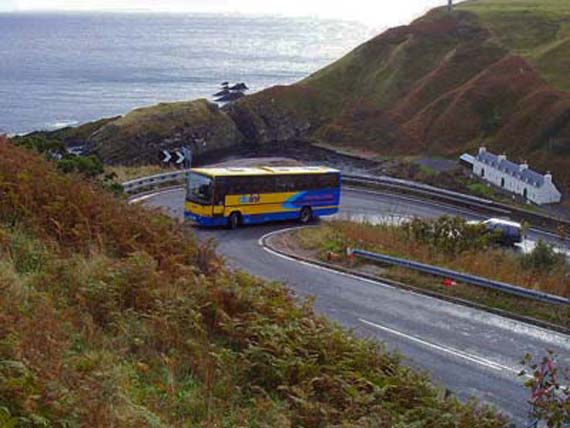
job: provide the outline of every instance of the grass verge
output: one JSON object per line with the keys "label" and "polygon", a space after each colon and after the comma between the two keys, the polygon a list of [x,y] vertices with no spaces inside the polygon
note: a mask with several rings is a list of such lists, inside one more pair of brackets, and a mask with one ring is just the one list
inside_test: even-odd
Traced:
{"label": "grass verge", "polygon": [[570,280],[567,266],[559,265],[556,256],[546,255],[554,258],[545,262],[541,261],[541,255],[523,256],[508,250],[492,247],[469,249],[468,247],[452,254],[446,251],[436,250],[433,246],[414,239],[401,227],[390,225],[376,225],[362,224],[345,221],[335,221],[313,228],[303,229],[293,232],[292,244],[305,254],[323,261],[331,261],[345,267],[349,266],[362,272],[404,283],[443,295],[462,299],[475,303],[526,317],[531,317],[566,328],[570,328],[570,308],[542,303],[464,284],[445,287],[440,279],[398,267],[387,267],[363,261],[356,261],[354,266],[349,265],[344,255],[347,247],[359,248],[456,270],[529,288],[566,296],[570,296]]}

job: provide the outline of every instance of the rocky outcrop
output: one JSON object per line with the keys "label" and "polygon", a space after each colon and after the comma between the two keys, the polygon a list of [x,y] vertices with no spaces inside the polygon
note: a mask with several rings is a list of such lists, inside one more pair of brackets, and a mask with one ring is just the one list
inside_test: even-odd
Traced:
{"label": "rocky outcrop", "polygon": [[161,151],[185,146],[190,147],[196,156],[208,153],[227,150],[243,142],[243,136],[233,120],[215,104],[202,99],[190,102],[166,103],[135,110],[125,116],[111,122],[96,131],[89,139],[89,148],[107,164],[133,164],[158,162]]}
{"label": "rocky outcrop", "polygon": [[247,97],[225,107],[225,109],[245,138],[246,143],[252,145],[261,145],[273,142],[294,141],[305,139],[325,121],[321,112],[322,108],[317,90],[301,85],[287,87],[279,86],[268,89],[252,96]]}

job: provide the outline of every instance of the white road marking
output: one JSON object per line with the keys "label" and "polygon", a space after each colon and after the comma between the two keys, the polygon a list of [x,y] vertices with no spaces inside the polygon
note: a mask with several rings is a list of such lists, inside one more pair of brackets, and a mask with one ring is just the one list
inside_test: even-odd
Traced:
{"label": "white road marking", "polygon": [[[570,341],[568,335],[550,330],[530,324],[503,317],[498,315],[492,315],[486,312],[471,311],[470,315],[475,321],[501,328],[542,341],[549,342],[549,346],[562,349],[570,350]],[[271,236],[302,228],[303,226],[278,230],[267,234],[261,237],[258,241],[259,245],[267,252],[282,259],[321,271],[334,274],[379,287],[396,290],[400,292],[417,296],[427,300],[433,300],[441,303],[442,301],[434,297],[408,290],[404,290],[388,284],[344,272],[339,271],[289,257],[272,250],[263,245],[263,241]],[[130,203],[147,200],[160,195],[169,193],[178,192],[182,188],[172,188],[135,198]],[[466,308],[455,304],[449,306],[447,310],[450,315],[455,316],[462,317]]]}
{"label": "white road marking", "polygon": [[520,370],[515,369],[478,356],[454,348],[433,343],[405,333],[383,326],[361,318],[358,318],[360,322],[367,325],[405,339],[411,342],[414,342],[426,347],[440,351],[471,362],[497,371],[505,371],[519,375]]}
{"label": "white road marking", "polygon": [[165,190],[161,191],[157,191],[157,192],[144,195],[137,197],[130,198],[128,201],[129,204],[132,204],[142,202],[146,200],[151,199],[164,194],[178,192],[184,187],[179,187],[177,188],[172,188]]}
{"label": "white road marking", "polygon": [[264,245],[263,241],[275,235],[303,228],[307,226],[298,226],[300,227],[295,227],[283,229],[269,233],[259,238],[258,243],[265,251],[277,257],[296,263],[318,270],[331,273],[378,286],[385,288],[397,290],[397,288],[388,284],[372,280],[340,271],[293,258],[277,252]]}
{"label": "white road marking", "polygon": [[509,331],[524,336],[548,343],[548,346],[557,349],[561,349],[570,350],[570,336],[563,333],[496,314],[463,306],[458,304],[445,301],[435,297],[413,291],[400,288],[384,283],[322,266],[284,255],[271,249],[264,245],[264,241],[272,236],[303,228],[304,226],[281,229],[267,234],[258,239],[258,243],[265,251],[279,258],[311,268],[325,272],[334,274],[365,283],[411,295],[438,303],[441,308],[451,316],[461,318],[470,318],[472,321]]}

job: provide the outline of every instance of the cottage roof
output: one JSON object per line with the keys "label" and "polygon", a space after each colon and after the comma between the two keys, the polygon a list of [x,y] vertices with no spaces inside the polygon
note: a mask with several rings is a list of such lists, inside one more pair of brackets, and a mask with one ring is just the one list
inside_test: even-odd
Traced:
{"label": "cottage roof", "polygon": [[495,154],[486,151],[478,154],[476,157],[477,160],[516,178],[528,184],[538,188],[543,187],[545,180],[543,175],[537,172],[527,168],[522,170],[519,165],[508,160],[501,159]]}

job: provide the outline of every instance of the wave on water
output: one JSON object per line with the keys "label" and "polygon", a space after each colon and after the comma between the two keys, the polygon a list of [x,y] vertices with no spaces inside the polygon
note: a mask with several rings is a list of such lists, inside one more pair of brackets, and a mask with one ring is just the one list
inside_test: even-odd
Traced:
{"label": "wave on water", "polygon": [[59,121],[54,122],[46,124],[45,130],[50,131],[52,131],[68,127],[75,126],[79,124],[79,121],[75,120],[61,120]]}

